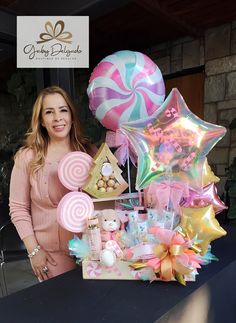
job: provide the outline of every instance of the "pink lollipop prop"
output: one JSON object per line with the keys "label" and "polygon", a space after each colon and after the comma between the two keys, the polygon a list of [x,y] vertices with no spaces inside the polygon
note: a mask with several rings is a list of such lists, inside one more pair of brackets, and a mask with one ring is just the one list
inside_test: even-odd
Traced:
{"label": "pink lollipop prop", "polygon": [[65,187],[72,191],[78,191],[78,188],[82,188],[85,184],[88,178],[89,174],[89,172],[93,163],[93,160],[91,156],[83,152],[71,152],[67,154],[66,154],[62,160],[60,161],[58,169],[58,175],[61,182]]}
{"label": "pink lollipop prop", "polygon": [[57,209],[57,219],[60,225],[67,230],[73,232],[82,232],[86,229],[87,225],[87,219],[93,215],[94,210],[94,206],[91,198],[87,194],[80,192],[70,192],[63,197],[59,203]]}

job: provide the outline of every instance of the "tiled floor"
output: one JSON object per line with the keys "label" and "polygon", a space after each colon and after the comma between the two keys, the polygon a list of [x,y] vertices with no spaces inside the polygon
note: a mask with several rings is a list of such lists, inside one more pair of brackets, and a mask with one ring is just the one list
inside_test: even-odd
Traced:
{"label": "tiled floor", "polygon": [[[22,260],[20,261],[8,263],[4,265],[4,270],[6,278],[7,283],[8,293],[9,294],[13,293],[28,287],[38,283],[38,281],[32,272],[29,260]],[[2,297],[2,292],[0,292],[0,297]]]}

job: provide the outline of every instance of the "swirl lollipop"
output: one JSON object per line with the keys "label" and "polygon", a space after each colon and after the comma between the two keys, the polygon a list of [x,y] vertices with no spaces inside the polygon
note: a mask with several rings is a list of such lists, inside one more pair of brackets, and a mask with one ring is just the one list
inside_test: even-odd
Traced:
{"label": "swirl lollipop", "polygon": [[89,278],[96,278],[100,276],[102,272],[102,266],[96,262],[95,261],[91,261],[91,263],[90,261],[87,267],[87,273]]}
{"label": "swirl lollipop", "polygon": [[165,95],[165,89],[163,79],[160,70],[152,60],[142,53],[125,50],[115,53],[103,59],[94,70],[89,81],[90,83],[87,91],[89,98],[89,106],[92,112],[95,116],[105,127],[115,131],[119,128],[120,124],[124,122],[139,120],[152,115],[159,107],[163,103]]}
{"label": "swirl lollipop", "polygon": [[87,225],[87,219],[92,216],[94,210],[94,206],[91,198],[87,194],[80,192],[70,192],[63,197],[60,201],[57,208],[57,219],[60,225],[65,229],[72,232],[82,232],[86,229]]}
{"label": "swirl lollipop", "polygon": [[78,191],[78,188],[82,188],[85,184],[88,178],[90,169],[93,163],[93,160],[91,156],[83,152],[71,152],[67,154],[66,154],[62,160],[60,161],[58,169],[58,175],[61,182],[65,187],[72,191]]}

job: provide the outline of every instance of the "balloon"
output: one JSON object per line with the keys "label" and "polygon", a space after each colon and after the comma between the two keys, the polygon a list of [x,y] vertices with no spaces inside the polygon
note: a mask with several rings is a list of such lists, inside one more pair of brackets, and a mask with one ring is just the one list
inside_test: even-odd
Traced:
{"label": "balloon", "polygon": [[105,127],[112,130],[117,130],[122,122],[134,121],[152,115],[160,106],[163,102],[165,97],[165,88],[161,72],[154,62],[147,56],[141,53],[125,50],[120,51],[108,56],[101,61],[91,74],[87,91],[89,98],[89,106],[93,114],[101,123]]}
{"label": "balloon", "polygon": [[196,238],[197,242],[201,249],[201,254],[203,255],[207,252],[209,243],[214,240],[222,236],[226,235],[226,231],[221,227],[215,217],[215,215],[212,204],[206,207],[196,208],[181,208],[181,220],[179,224],[191,239]]}
{"label": "balloon", "polygon": [[209,166],[207,158],[206,158],[204,163],[203,166],[203,186],[207,186],[209,184],[213,182],[214,183],[216,183],[220,181],[220,178],[216,176],[215,175],[211,169],[211,167]]}
{"label": "balloon", "polygon": [[192,190],[189,191],[189,196],[185,201],[183,204],[184,207],[194,207],[212,205],[215,213],[219,213],[223,210],[227,208],[223,202],[219,197],[217,193],[217,190],[213,182],[207,186],[203,188],[201,192],[197,192]]}
{"label": "balloon", "polygon": [[150,117],[136,121],[125,123],[121,125],[121,129],[128,137],[135,150],[138,157],[138,167],[136,183],[136,188],[139,189],[146,187],[153,181],[159,182],[164,180],[177,181],[181,181],[187,183],[194,189],[202,189],[202,171],[205,160],[205,156],[224,135],[227,130],[223,127],[208,123],[199,118],[190,111],[181,95],[177,89],[173,89],[160,108]]}

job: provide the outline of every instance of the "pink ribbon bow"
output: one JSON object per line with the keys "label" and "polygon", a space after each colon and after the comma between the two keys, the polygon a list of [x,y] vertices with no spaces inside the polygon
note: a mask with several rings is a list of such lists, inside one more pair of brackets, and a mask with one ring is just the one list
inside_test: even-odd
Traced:
{"label": "pink ribbon bow", "polygon": [[106,142],[109,147],[113,147],[117,148],[117,149],[114,154],[118,161],[118,164],[124,166],[125,163],[128,158],[129,157],[134,166],[135,164],[136,166],[136,161],[137,157],[132,149],[128,139],[126,135],[124,135],[119,129],[115,132],[111,131],[107,131],[106,136]]}
{"label": "pink ribbon bow", "polygon": [[176,182],[172,182],[170,183],[166,181],[159,182],[161,183],[153,182],[151,183],[147,192],[148,198],[148,200],[152,200],[153,205],[155,208],[164,209],[165,207],[169,207],[170,201],[172,204],[173,208],[177,214],[179,211],[179,206],[180,202],[183,197],[188,197],[189,193],[188,186],[186,183]]}

